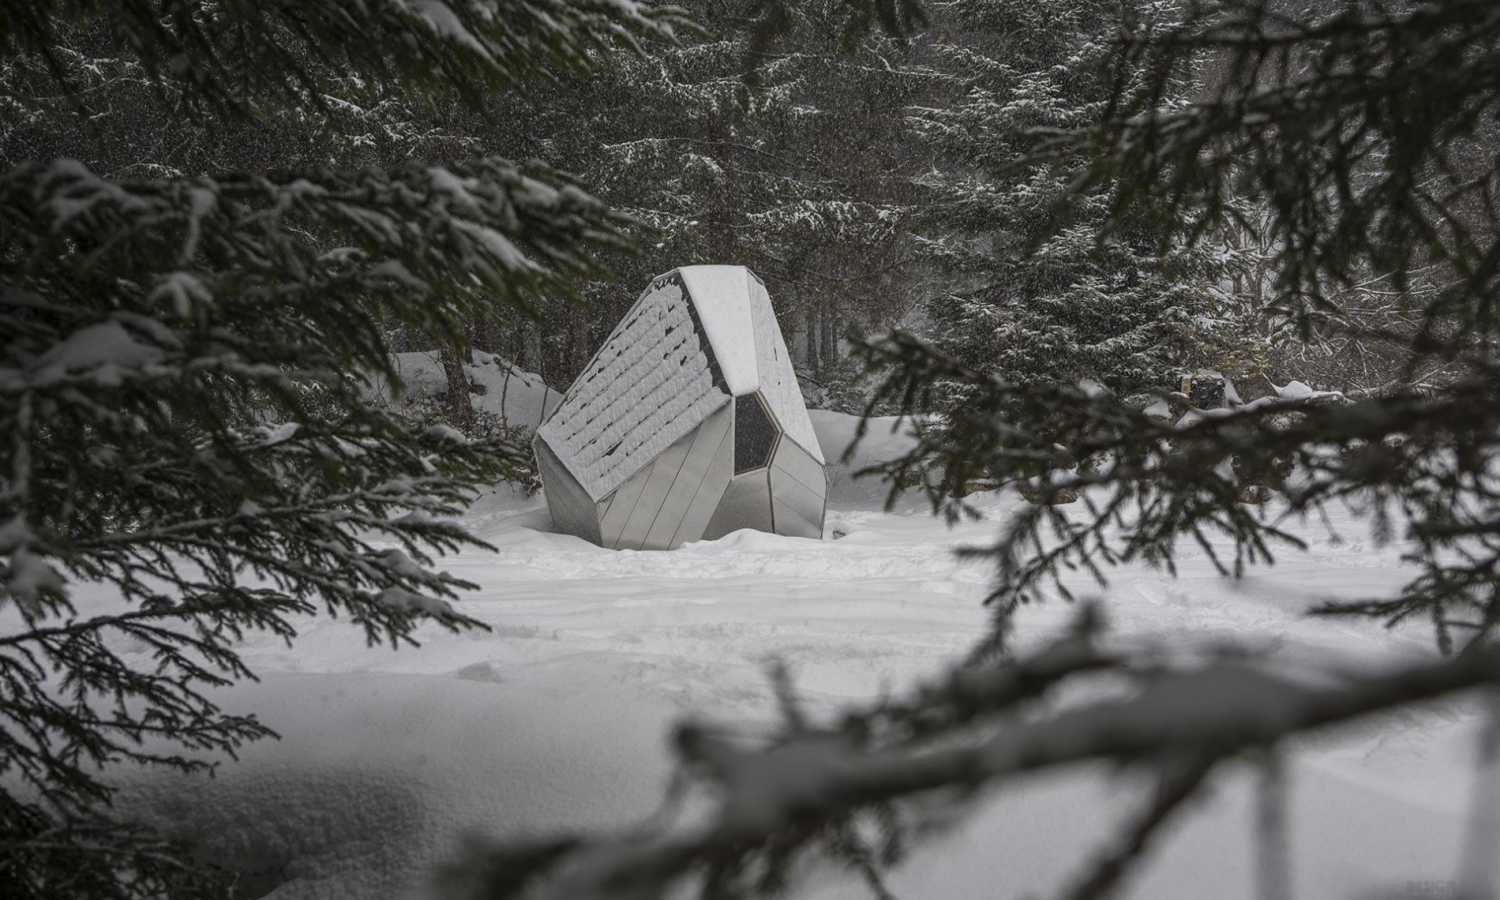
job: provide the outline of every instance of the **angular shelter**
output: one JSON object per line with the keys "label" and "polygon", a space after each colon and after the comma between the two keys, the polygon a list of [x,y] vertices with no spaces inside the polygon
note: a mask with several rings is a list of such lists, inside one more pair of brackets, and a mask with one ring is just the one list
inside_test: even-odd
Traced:
{"label": "angular shelter", "polygon": [[822,538],[827,485],[823,457],[764,285],[751,271],[741,266],[688,266],[657,277],[626,314],[538,432],[533,445],[551,514],[556,527],[613,549],[667,549],[748,527],[786,535]]}

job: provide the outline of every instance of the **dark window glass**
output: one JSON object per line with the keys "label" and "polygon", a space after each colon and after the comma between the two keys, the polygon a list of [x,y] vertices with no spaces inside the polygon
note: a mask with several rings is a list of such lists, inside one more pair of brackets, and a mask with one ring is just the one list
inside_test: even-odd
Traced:
{"label": "dark window glass", "polygon": [[735,397],[735,470],[737,474],[768,465],[778,437],[778,431],[756,394]]}

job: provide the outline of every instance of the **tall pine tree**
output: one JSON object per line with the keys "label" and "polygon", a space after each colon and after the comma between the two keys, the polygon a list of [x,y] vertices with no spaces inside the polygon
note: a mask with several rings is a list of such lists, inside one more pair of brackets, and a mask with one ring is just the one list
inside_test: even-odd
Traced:
{"label": "tall pine tree", "polygon": [[[1082,195],[1070,189],[1088,163],[1083,152],[1037,160],[1034,152],[1057,134],[1102,122],[1116,86],[1119,36],[1125,28],[1146,32],[1168,21],[1173,3],[1131,4],[1131,21],[1121,20],[1122,5],[1104,0],[983,0],[944,11],[930,38],[934,67],[951,74],[955,89],[936,103],[911,110],[911,121],[933,156],[931,173],[919,180],[927,192],[916,227],[923,256],[947,275],[950,287],[929,302],[928,336],[936,347],[964,365],[1016,383],[1093,380],[1123,394],[1168,385],[1179,367],[1212,361],[1220,342],[1222,282],[1228,275],[1230,255],[1211,248],[1185,246],[1186,233],[1177,222],[1148,208],[1133,210],[1129,222],[1110,221],[1115,190],[1107,182]],[[1163,103],[1178,104],[1190,88],[1186,80],[1171,85]],[[951,383],[950,400],[964,398],[966,391]]]}

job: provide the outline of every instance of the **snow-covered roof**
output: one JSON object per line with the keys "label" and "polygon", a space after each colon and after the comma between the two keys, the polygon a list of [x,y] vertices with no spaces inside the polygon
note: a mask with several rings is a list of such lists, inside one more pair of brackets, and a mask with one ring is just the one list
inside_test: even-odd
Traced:
{"label": "snow-covered roof", "polygon": [[702,327],[731,394],[740,395],[753,391],[759,382],[756,345],[747,339],[754,331],[750,283],[754,281],[746,267],[722,265],[683,266],[677,270],[692,297]]}
{"label": "snow-covered roof", "polygon": [[685,435],[730,398],[715,383],[711,364],[700,344],[688,298],[678,282],[658,279],[631,309],[582,374],[569,389],[558,409],[537,432],[594,500],[603,499],[643,465]]}

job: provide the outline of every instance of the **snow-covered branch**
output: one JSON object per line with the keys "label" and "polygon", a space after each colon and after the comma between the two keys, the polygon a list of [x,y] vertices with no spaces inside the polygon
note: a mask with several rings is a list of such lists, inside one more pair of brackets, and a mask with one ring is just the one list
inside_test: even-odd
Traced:
{"label": "snow-covered branch", "polygon": [[[1155,773],[1159,780],[1149,804],[1075,881],[1067,897],[1099,897],[1146,852],[1151,833],[1202,787],[1218,762],[1273,746],[1288,738],[1382,711],[1500,682],[1500,651],[1485,649],[1450,658],[1373,670],[1321,669],[1286,675],[1250,660],[1210,654],[1203,662],[1166,665],[1157,651],[1098,653],[1086,632],[1016,660],[962,669],[894,705],[914,709],[948,705],[971,713],[930,730],[880,726],[882,705],[853,710],[822,727],[792,724],[770,741],[749,745],[739,731],[699,722],[681,725],[674,741],[683,771],[702,789],[712,810],[705,816],[685,816],[665,829],[570,837],[563,852],[539,862],[535,871],[507,872],[514,889],[454,891],[454,897],[607,898],[656,896],[728,866],[743,874],[721,897],[759,896],[759,872],[787,864],[795,851],[813,849],[852,815],[940,790],[970,791],[1031,773],[1092,763],[1127,764]],[[1082,682],[1114,683],[1111,698],[1063,705],[1047,699]],[[473,848],[454,871],[484,866],[489,854],[507,854],[510,847]],[[1016,691],[1043,672],[1053,675],[1043,691]]]}

